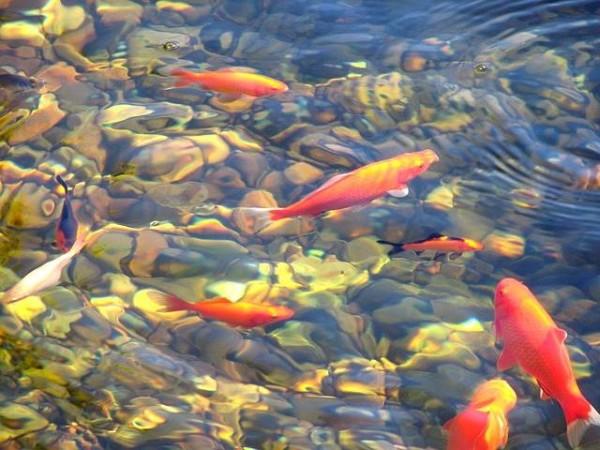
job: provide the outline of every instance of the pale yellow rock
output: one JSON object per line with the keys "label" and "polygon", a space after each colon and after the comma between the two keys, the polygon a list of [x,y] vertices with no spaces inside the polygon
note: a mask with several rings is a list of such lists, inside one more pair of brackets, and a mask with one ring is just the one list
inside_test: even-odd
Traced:
{"label": "pale yellow rock", "polygon": [[451,189],[447,186],[439,186],[430,192],[427,196],[424,202],[427,205],[435,209],[443,211],[453,208],[454,204],[454,194]]}
{"label": "pale yellow rock", "polygon": [[24,21],[15,21],[17,22],[4,23],[0,28],[0,40],[5,41],[24,41],[28,45],[34,47],[42,47],[49,44],[45,37],[41,27]]}
{"label": "pale yellow rock", "polygon": [[36,317],[47,310],[45,303],[37,296],[30,296],[6,305],[6,309],[12,314],[24,322],[29,323]]}
{"label": "pale yellow rock", "polygon": [[218,135],[201,135],[197,136],[189,136],[189,139],[199,145],[205,158],[206,164],[217,164],[224,161],[229,156],[230,152],[228,144]]}
{"label": "pale yellow rock", "polygon": [[64,6],[60,0],[49,0],[44,7],[40,11],[46,18],[43,23],[43,30],[48,35],[59,36],[66,32],[78,29],[83,23],[86,17],[85,10],[80,6]]}
{"label": "pale yellow rock", "polygon": [[139,24],[143,13],[143,6],[130,0],[100,0],[96,2],[96,12],[100,15],[102,23],[107,25],[119,22],[127,22],[135,24]]}
{"label": "pale yellow rock", "polygon": [[284,170],[284,174],[290,182],[296,185],[303,185],[312,183],[322,178],[324,174],[322,170],[306,162],[298,162],[288,167]]}
{"label": "pale yellow rock", "polygon": [[16,145],[38,137],[52,128],[65,117],[66,113],[60,109],[54,94],[48,93],[40,96],[39,106],[22,124],[12,131],[8,139],[9,145]]}
{"label": "pale yellow rock", "polygon": [[491,251],[506,257],[515,259],[523,256],[526,242],[524,237],[518,235],[500,231],[495,231],[484,239],[483,243],[484,243],[486,250]]}

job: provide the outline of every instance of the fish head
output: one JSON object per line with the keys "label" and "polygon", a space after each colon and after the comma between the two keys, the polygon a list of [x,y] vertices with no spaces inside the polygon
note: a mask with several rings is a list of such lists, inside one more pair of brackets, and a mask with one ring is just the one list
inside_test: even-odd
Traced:
{"label": "fish head", "polygon": [[260,85],[256,87],[256,92],[257,96],[264,96],[275,95],[281,93],[287,92],[290,88],[285,83],[278,80],[273,79],[266,83]]}
{"label": "fish head", "polygon": [[478,386],[471,398],[470,404],[478,409],[483,410],[487,407],[492,406],[507,411],[511,409],[516,405],[517,397],[512,387],[504,380],[496,377],[495,379],[489,380]]}
{"label": "fish head", "polygon": [[285,306],[274,305],[266,308],[265,312],[266,318],[265,323],[273,323],[288,320],[294,315],[294,310]]}
{"label": "fish head", "polygon": [[515,313],[519,308],[522,301],[527,298],[530,293],[529,289],[521,282],[513,278],[507,278],[502,279],[496,286],[495,297],[495,309],[497,318],[505,318]]}
{"label": "fish head", "polygon": [[397,168],[398,177],[397,184],[405,184],[414,178],[427,171],[432,164],[439,161],[439,158],[435,151],[428,149],[422,151],[402,154],[395,158],[395,164]]}

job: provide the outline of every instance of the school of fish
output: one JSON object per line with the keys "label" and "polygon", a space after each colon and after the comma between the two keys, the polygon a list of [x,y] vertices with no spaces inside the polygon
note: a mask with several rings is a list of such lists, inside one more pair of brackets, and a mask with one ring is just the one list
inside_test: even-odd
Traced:
{"label": "school of fish", "polygon": [[[564,413],[569,444],[574,448],[579,445],[588,428],[600,425],[600,415],[585,397],[577,384],[565,344],[567,333],[556,325],[552,318],[527,286],[514,278],[504,278],[497,285],[495,293],[495,315],[493,326],[497,340],[504,345],[497,361],[497,370],[501,372],[518,366],[539,385],[543,396],[558,402]],[[244,208],[255,217],[260,228],[275,221],[303,216],[316,217],[332,211],[364,205],[386,195],[402,198],[409,194],[409,183],[441,159],[433,149],[420,151],[404,152],[394,157],[370,163],[347,173],[336,175],[294,203],[280,208]],[[508,413],[517,404],[517,395],[508,383],[500,378],[492,378],[476,388],[468,405],[443,426],[447,433],[447,450],[494,450],[506,445],[510,432]],[[31,271],[3,294],[2,303],[8,304],[43,291],[60,283],[63,269],[84,249],[89,235],[86,227],[79,223],[72,205],[70,189],[62,176],[54,178],[64,193],[63,205],[55,230],[56,247],[62,254]],[[220,321],[235,327],[247,328],[262,327],[292,319],[295,312],[288,306],[237,301],[219,297],[191,303],[168,293],[154,291],[149,297],[162,306],[163,311],[197,313],[206,319]],[[263,75],[230,69],[202,72],[194,72],[180,68],[172,71],[176,88],[192,85],[233,99],[245,96],[256,98],[284,93],[289,89],[286,83]],[[470,239],[434,233],[423,239],[406,243],[377,240],[379,244],[391,246],[390,256],[402,252],[447,254],[454,258],[468,252],[484,251],[483,243]],[[2,75],[0,79],[0,89],[13,84],[18,89],[32,89],[32,80],[18,75]]]}

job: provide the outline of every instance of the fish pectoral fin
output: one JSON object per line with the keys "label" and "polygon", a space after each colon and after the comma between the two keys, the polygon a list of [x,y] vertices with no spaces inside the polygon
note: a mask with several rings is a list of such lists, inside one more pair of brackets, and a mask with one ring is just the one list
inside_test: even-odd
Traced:
{"label": "fish pectoral fin", "polygon": [[387,191],[388,194],[394,197],[398,198],[402,198],[408,196],[409,192],[409,189],[407,185],[405,185],[395,189]]}
{"label": "fish pectoral fin", "polygon": [[550,400],[551,398],[546,392],[543,388],[543,387],[540,386],[540,399],[543,400]]}
{"label": "fish pectoral fin", "polygon": [[567,332],[561,328],[555,327],[552,332],[559,343],[560,344],[564,343],[567,337]]}
{"label": "fish pectoral fin", "polygon": [[226,103],[230,103],[240,99],[243,97],[243,94],[227,93],[228,94],[221,93],[217,95],[216,94],[217,99],[221,102]]}
{"label": "fish pectoral fin", "polygon": [[497,363],[497,369],[500,371],[504,371],[509,369],[513,367],[517,364],[517,360],[515,356],[511,352],[504,348],[498,358]]}

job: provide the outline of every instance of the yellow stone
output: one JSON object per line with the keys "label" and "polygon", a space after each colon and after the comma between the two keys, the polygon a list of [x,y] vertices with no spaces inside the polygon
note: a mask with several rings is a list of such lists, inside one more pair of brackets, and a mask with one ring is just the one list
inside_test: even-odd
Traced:
{"label": "yellow stone", "polygon": [[220,133],[220,136],[228,142],[232,146],[244,151],[259,152],[263,150],[263,146],[241,131],[233,130],[225,130]]}
{"label": "yellow stone", "polygon": [[439,186],[430,192],[427,196],[424,202],[427,205],[433,208],[438,210],[445,211],[454,207],[454,194],[452,190],[447,186]]}
{"label": "yellow stone", "polygon": [[73,6],[65,7],[60,0],[49,0],[41,10],[41,13],[46,16],[46,18],[43,23],[43,29],[46,34],[55,36],[59,36],[68,31],[76,30],[83,24],[86,15],[84,9],[80,6]]}
{"label": "yellow stone", "polygon": [[9,304],[6,307],[9,312],[21,320],[30,324],[33,319],[47,310],[45,303],[37,296],[30,296]]}
{"label": "yellow stone", "polygon": [[298,185],[303,185],[312,183],[322,178],[323,176],[323,171],[320,169],[312,165],[305,162],[298,162],[293,164],[284,170],[284,174],[288,179],[292,183]]}
{"label": "yellow stone", "polygon": [[198,136],[188,136],[189,139],[199,145],[205,158],[206,164],[217,164],[222,162],[227,159],[230,153],[229,145],[218,135],[200,135]]}
{"label": "yellow stone", "polygon": [[143,6],[130,0],[100,0],[96,2],[96,11],[101,17],[102,23],[109,25],[109,24],[126,21],[130,23],[138,24],[141,20],[143,13]]}
{"label": "yellow stone", "polygon": [[57,123],[65,117],[66,113],[61,110],[54,94],[48,93],[40,96],[39,106],[20,126],[13,130],[8,139],[9,145],[16,145],[37,137],[54,127]]}
{"label": "yellow stone", "polygon": [[523,256],[525,248],[525,238],[519,235],[509,233],[500,231],[495,231],[484,239],[483,243],[487,251],[491,251],[506,257],[515,259]]}
{"label": "yellow stone", "polygon": [[17,22],[4,23],[0,28],[0,40],[8,41],[13,40],[26,42],[29,45],[35,47],[43,47],[49,44],[44,35],[40,27],[24,21],[15,21]]}

